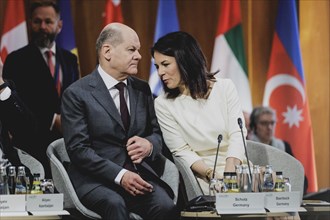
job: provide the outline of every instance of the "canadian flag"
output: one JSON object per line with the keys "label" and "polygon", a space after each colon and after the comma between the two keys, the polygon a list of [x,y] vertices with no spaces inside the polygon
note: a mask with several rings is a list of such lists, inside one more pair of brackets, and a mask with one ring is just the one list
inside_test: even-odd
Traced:
{"label": "canadian flag", "polygon": [[24,0],[17,0],[13,1],[7,1],[7,5],[5,13],[3,30],[2,32],[0,48],[2,62],[3,61],[4,63],[6,58],[9,53],[22,47],[28,44],[28,39],[26,21],[25,15]]}
{"label": "canadian flag", "polygon": [[122,23],[124,22],[121,9],[121,0],[107,0],[106,4],[105,11],[104,25],[106,25],[112,22],[118,22]]}

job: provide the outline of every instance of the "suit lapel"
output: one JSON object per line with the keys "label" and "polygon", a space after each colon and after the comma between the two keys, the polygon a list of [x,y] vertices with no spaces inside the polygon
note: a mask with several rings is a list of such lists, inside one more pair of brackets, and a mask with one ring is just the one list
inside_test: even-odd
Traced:
{"label": "suit lapel", "polygon": [[130,76],[127,80],[127,87],[129,96],[130,108],[130,127],[135,123],[136,117],[136,111],[138,98],[138,94],[139,94],[137,90],[136,90],[132,87],[133,81],[133,80]]}
{"label": "suit lapel", "polygon": [[48,65],[45,60],[42,53],[41,52],[38,47],[33,44],[29,44],[27,52],[29,53],[28,57],[32,57],[27,61],[31,62],[30,65],[33,63],[35,65],[36,65],[39,71],[34,73],[28,73],[31,74],[41,74],[44,78],[46,72],[48,73],[47,76],[49,79],[53,79],[52,78]]}
{"label": "suit lapel", "polygon": [[[52,77],[52,76],[47,63],[44,58],[44,55],[43,55],[38,47],[32,44],[30,44],[31,49],[35,55],[34,56],[31,51],[31,54],[28,56],[31,56],[34,61],[34,58],[39,65],[39,67],[41,63],[43,63],[42,67],[39,68],[43,70],[41,72],[44,76],[45,72],[48,72],[50,77]],[[39,58],[37,59],[35,59],[35,56]]]}
{"label": "suit lapel", "polygon": [[67,72],[68,74],[66,63],[61,50],[59,47],[56,47],[56,59],[55,64],[58,65],[59,69],[59,73],[62,72],[62,84],[61,88],[62,90],[67,87],[68,83],[67,76],[68,76]]}
{"label": "suit lapel", "polygon": [[112,118],[124,128],[120,115],[110,94],[108,89],[107,89],[105,84],[102,79],[97,70],[95,70],[92,74],[92,79],[89,85],[93,87],[92,94],[92,95],[100,104]]}

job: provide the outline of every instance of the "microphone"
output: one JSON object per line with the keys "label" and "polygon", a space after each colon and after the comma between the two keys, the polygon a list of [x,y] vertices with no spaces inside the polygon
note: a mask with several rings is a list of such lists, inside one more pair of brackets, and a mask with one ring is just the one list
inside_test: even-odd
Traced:
{"label": "microphone", "polygon": [[214,166],[212,178],[213,180],[215,178],[216,168],[217,161],[218,157],[218,153],[221,141],[222,141],[222,136],[220,133],[218,136],[218,143],[216,156]]}
{"label": "microphone", "polygon": [[249,180],[251,181],[249,181],[252,187],[252,174],[249,161],[248,157],[247,148],[244,135],[243,132],[243,126],[242,119],[240,118],[237,119],[238,123],[238,124],[240,128],[241,133],[244,146],[246,158],[247,158],[247,162],[249,171],[249,175],[250,179]]}
{"label": "microphone", "polygon": [[[188,202],[188,204],[185,209],[185,210],[200,211],[206,211],[215,210],[215,204],[216,200],[215,195],[211,195],[211,191],[210,190],[210,195],[205,195],[202,190],[203,195],[198,196]],[[217,152],[215,160],[214,167],[213,171],[212,178],[210,181],[210,183],[214,180],[216,171],[216,167],[218,155],[218,153],[221,141],[222,141],[222,136],[220,133],[218,136],[218,141]],[[209,189],[211,188],[209,185]]]}

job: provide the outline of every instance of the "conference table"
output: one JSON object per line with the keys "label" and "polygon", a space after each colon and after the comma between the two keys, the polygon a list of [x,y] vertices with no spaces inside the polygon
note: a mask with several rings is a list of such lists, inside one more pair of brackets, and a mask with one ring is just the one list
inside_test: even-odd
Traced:
{"label": "conference table", "polygon": [[66,210],[61,210],[59,211],[32,212],[4,212],[0,213],[0,220],[55,220],[59,219],[66,220],[71,220],[70,213]]}
{"label": "conference table", "polygon": [[[220,215],[215,211],[203,211],[199,212],[187,211],[181,211],[181,220],[190,220],[195,219],[204,220],[227,219],[236,219],[240,218],[247,219],[265,219],[274,217],[274,219],[286,219],[285,217],[289,217],[287,219],[293,219],[293,213],[283,212],[268,212],[260,214],[255,214],[251,213],[247,214],[232,214]],[[315,200],[311,200],[305,201],[304,199],[301,211],[298,211],[301,220],[330,220],[330,205],[325,205],[321,204],[320,205],[321,201]]]}
{"label": "conference table", "polygon": [[0,219],[3,220],[55,220],[62,219],[62,217],[58,215],[54,215],[38,216],[34,216],[30,215],[28,216],[1,216]]}

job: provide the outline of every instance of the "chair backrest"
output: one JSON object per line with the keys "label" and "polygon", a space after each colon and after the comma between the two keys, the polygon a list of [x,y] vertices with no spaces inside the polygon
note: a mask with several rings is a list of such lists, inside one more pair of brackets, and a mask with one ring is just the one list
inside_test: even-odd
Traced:
{"label": "chair backrest", "polygon": [[45,175],[44,167],[43,167],[42,163],[35,158],[34,157],[23,150],[16,147],[17,153],[22,164],[29,168],[31,173],[31,174],[38,173],[40,174],[40,179],[44,179]]}
{"label": "chair backrest", "polygon": [[169,185],[174,193],[174,198],[173,200],[176,205],[178,198],[179,187],[180,179],[179,172],[175,164],[168,159],[164,156],[162,156],[162,160],[164,161],[164,168],[163,173],[160,178]]}
{"label": "chair backrest", "polygon": [[195,176],[186,161],[179,157],[174,156],[173,158],[176,165],[179,171],[183,185],[182,187],[184,191],[183,193],[186,201],[184,201],[187,205],[188,201],[190,201],[198,196],[203,195],[203,193],[199,185]]}
{"label": "chair backrest", "polygon": [[61,193],[63,193],[64,199],[64,209],[70,209],[75,208],[82,214],[88,218],[93,219],[101,219],[101,217],[96,213],[86,208],[80,201],[77,195],[65,168],[63,164],[70,164],[70,159],[67,153],[65,146],[64,139],[62,138],[57,140],[56,140],[49,145],[47,149],[47,156],[49,157],[50,161],[52,175],[55,187]]}
{"label": "chair backrest", "polygon": [[[292,191],[299,191],[302,200],[304,188],[304,169],[301,163],[296,159],[287,153],[278,149],[274,147],[253,141],[247,140],[247,145],[248,157],[251,162],[258,165],[263,166],[268,164],[272,165],[274,171],[282,171],[285,177],[289,177],[292,187]],[[181,175],[183,181],[184,189],[187,199],[188,200],[184,202],[190,201],[195,198],[203,194],[194,174],[186,162],[182,158],[178,157],[173,157],[176,165]]]}
{"label": "chair backrest", "polygon": [[292,188],[292,191],[299,191],[302,199],[304,191],[304,168],[300,161],[293,157],[289,154],[272,146],[249,140],[247,140],[247,148],[249,160],[254,164],[264,166],[268,164],[272,165],[273,171],[282,171],[284,177],[289,177]]}
{"label": "chair backrest", "polygon": [[[55,141],[48,146],[47,151],[47,155],[50,160],[51,170],[55,187],[59,192],[64,194],[64,208],[66,209],[75,208],[81,213],[85,216],[92,219],[101,219],[101,217],[96,213],[86,208],[80,201],[77,195],[65,168],[62,164],[69,164],[70,160],[65,147],[64,139],[62,138]],[[174,203],[176,203],[178,198],[179,182],[179,172],[175,164],[163,156],[162,159],[164,162],[164,169],[161,178],[164,181],[170,186],[175,194]],[[141,220],[142,218],[138,215],[134,213],[130,213],[130,219]]]}

